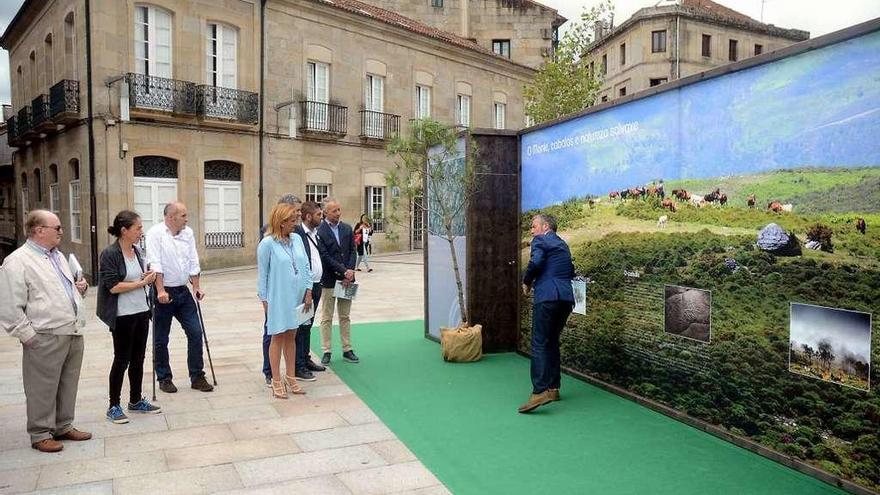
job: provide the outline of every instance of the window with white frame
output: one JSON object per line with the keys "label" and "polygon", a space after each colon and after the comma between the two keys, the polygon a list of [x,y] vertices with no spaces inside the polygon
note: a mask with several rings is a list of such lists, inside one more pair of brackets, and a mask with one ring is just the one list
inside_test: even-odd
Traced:
{"label": "window with white frame", "polygon": [[70,229],[70,233],[71,241],[76,242],[82,242],[81,221],[81,188],[80,179],[69,181],[69,193]]}
{"label": "window with white frame", "polygon": [[172,32],[171,13],[165,10],[154,6],[138,5],[135,9],[134,38],[135,72],[139,74],[168,78],[172,78]]}
{"label": "window with white frame", "polygon": [[417,85],[415,93],[415,118],[419,119],[431,117],[431,87]]}
{"label": "window with white frame", "polygon": [[367,186],[365,189],[365,209],[367,216],[371,219],[374,232],[384,232],[385,191],[385,187],[377,186]]}
{"label": "window with white frame", "polygon": [[58,182],[58,178],[57,165],[51,164],[49,168],[49,209],[60,218],[60,194]]}
{"label": "window with white frame", "polygon": [[23,186],[21,189],[21,200],[22,222],[22,227],[26,233],[26,228],[25,228],[27,217],[29,213],[29,205],[28,201],[29,195],[29,190],[27,186]]}
{"label": "window with white frame", "polygon": [[496,102],[494,105],[494,129],[505,129],[506,113],[506,104]]}
{"label": "window with white frame", "polygon": [[214,160],[205,162],[204,202],[205,206],[204,218],[205,242],[206,248],[243,247],[243,240],[241,224],[241,166],[237,163],[224,160]]}
{"label": "window with white frame", "polygon": [[329,64],[318,62],[307,62],[307,98],[309,101],[305,110],[308,129],[325,130],[329,130],[328,108],[326,104],[329,102]]}
{"label": "window with white frame", "polygon": [[331,184],[325,184],[307,183],[305,191],[305,201],[312,201],[320,205],[324,198],[330,195]]}
{"label": "window with white frame", "polygon": [[207,75],[206,83],[211,86],[237,89],[237,30],[229,26],[209,22],[208,29],[206,61]]}
{"label": "window with white frame", "polygon": [[469,127],[470,123],[470,107],[471,97],[466,95],[457,95],[457,124],[465,127]]}
{"label": "window with white frame", "polygon": [[384,110],[384,78],[377,75],[367,74],[365,84],[365,110],[369,111],[365,115],[364,128],[364,132],[367,137],[376,138],[380,139],[384,138],[384,122],[382,113]]}
{"label": "window with white frame", "polygon": [[154,225],[163,221],[163,211],[166,204],[177,199],[177,174],[178,162],[171,158],[160,156],[142,156],[134,158],[133,179],[133,193],[134,201],[133,208],[141,216],[144,232]]}

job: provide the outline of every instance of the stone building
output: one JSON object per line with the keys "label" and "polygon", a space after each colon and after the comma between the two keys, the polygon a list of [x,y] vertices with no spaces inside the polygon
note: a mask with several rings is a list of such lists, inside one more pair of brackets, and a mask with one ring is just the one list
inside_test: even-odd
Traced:
{"label": "stone building", "polygon": [[553,53],[558,37],[558,29],[566,20],[556,10],[531,0],[366,0],[366,2],[387,9],[445,31],[457,34],[516,62],[536,68]]}
{"label": "stone building", "polygon": [[592,69],[604,75],[604,83],[599,95],[599,102],[615,99],[654,86],[733,62],[779,49],[810,38],[807,31],[782,28],[760,22],[711,0],[680,0],[671,4],[667,2],[638,10],[634,15],[618,26],[611,28],[598,24],[595,29],[596,38],[584,60]]}
{"label": "stone building", "polygon": [[[113,0],[26,0],[0,40],[10,54],[14,118],[9,119],[9,143],[17,149],[14,159],[21,214],[32,208],[46,208],[58,212],[65,230],[63,250],[75,253],[90,274],[99,251],[112,240],[105,230],[117,211],[132,207],[142,215],[146,227],[162,220],[162,205],[175,197],[187,203],[204,268],[253,264],[260,226],[279,196],[289,191],[316,201],[329,194],[341,200],[344,220],[353,224],[363,212],[376,219],[376,250],[409,249],[410,228],[383,224],[389,201],[383,174],[393,165],[384,148],[389,137],[407,128],[411,119],[430,116],[441,121],[475,127],[520,128],[524,122],[521,90],[535,71],[469,40],[356,0],[223,0],[152,0],[148,2]],[[391,243],[384,234],[395,228],[399,241]]]}

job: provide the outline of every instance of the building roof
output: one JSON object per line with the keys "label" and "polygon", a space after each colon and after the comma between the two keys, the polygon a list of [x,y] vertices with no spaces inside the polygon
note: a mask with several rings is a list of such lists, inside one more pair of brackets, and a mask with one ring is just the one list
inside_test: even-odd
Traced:
{"label": "building roof", "polygon": [[331,6],[341,10],[367,17],[376,20],[431,38],[462,48],[473,50],[485,55],[489,55],[517,66],[529,67],[512,61],[506,57],[501,56],[471,40],[467,39],[446,31],[441,30],[391,11],[355,0],[311,0],[316,3]]}
{"label": "building roof", "polygon": [[737,11],[711,0],[680,0],[677,4],[656,6],[643,8],[634,13],[631,17],[596,41],[589,48],[589,52],[603,45],[605,41],[613,38],[618,34],[627,30],[634,24],[645,19],[659,17],[665,17],[678,15],[704,21],[769,35],[797,42],[808,40],[810,35],[807,31],[777,27],[772,24],[763,23]]}

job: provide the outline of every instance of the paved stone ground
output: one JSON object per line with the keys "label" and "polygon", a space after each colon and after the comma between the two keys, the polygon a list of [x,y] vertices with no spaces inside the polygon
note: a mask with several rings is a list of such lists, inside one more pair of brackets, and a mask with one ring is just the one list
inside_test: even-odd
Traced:
{"label": "paved stone ground", "polygon": [[[262,312],[255,294],[256,271],[252,268],[204,274],[202,284],[208,295],[202,305],[215,368],[220,383],[213,393],[202,393],[186,387],[186,339],[176,323],[172,329],[171,358],[180,391],[176,394],[156,393],[163,414],[131,417],[130,423],[118,426],[105,420],[109,368],[112,361],[112,340],[105,326],[92,317],[87,328],[84,360],[78,395],[76,426],[95,435],[91,442],[65,442],[65,450],[54,455],[32,450],[25,429],[25,401],[21,379],[21,349],[16,339],[0,338],[0,494],[23,492],[81,494],[139,494],[252,493],[369,494],[402,493],[429,495],[450,493],[340,379],[330,371],[318,374],[317,382],[302,383],[308,394],[281,401],[271,398],[262,378],[261,336]],[[355,323],[423,318],[423,289],[421,252],[375,257],[375,272],[359,274],[360,290],[351,314]],[[150,354],[148,350],[144,384],[146,396],[151,394]],[[86,296],[90,315],[94,314],[95,288]],[[128,396],[126,379],[122,394],[123,401]]]}

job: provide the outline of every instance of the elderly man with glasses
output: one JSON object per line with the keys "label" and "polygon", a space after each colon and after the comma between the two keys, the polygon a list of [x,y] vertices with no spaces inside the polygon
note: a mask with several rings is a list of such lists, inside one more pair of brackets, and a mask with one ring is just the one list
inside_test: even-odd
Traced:
{"label": "elderly man with glasses", "polygon": [[88,286],[84,279],[75,280],[68,263],[58,249],[63,231],[57,215],[45,210],[33,210],[26,219],[27,242],[6,258],[0,270],[0,324],[10,335],[19,339],[23,347],[22,371],[24,392],[26,396],[27,428],[33,448],[43,452],[59,452],[64,446],[59,440],[83,441],[92,438],[90,433],[80,431],[73,427],[74,410],[83,355],[82,318],[82,298]]}

